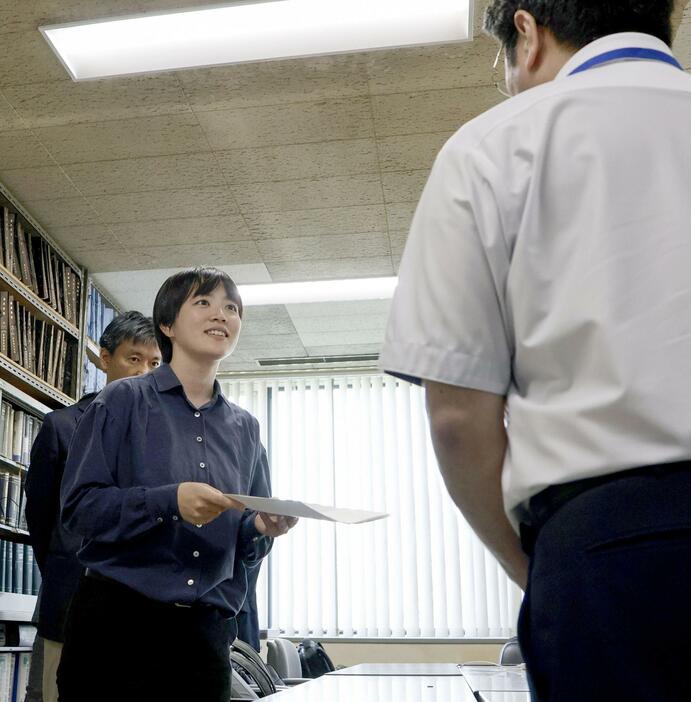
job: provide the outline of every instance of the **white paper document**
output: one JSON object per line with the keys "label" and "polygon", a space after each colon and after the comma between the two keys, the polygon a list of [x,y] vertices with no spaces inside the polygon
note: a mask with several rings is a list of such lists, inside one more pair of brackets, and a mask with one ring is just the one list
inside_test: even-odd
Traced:
{"label": "white paper document", "polygon": [[388,517],[389,514],[364,510],[359,510],[305,503],[300,501],[232,494],[225,495],[237,501],[251,509],[276,515],[323,520],[334,522],[350,524],[359,524],[374,521]]}

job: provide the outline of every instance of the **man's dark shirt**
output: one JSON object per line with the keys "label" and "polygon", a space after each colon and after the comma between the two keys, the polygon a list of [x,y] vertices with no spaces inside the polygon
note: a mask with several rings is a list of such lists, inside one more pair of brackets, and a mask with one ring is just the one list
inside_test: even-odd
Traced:
{"label": "man's dark shirt", "polygon": [[158,601],[182,604],[202,603],[212,605],[229,617],[239,612],[247,590],[246,568],[258,563],[269,551],[273,540],[260,535],[254,525],[255,512],[230,509],[202,528],[185,522],[178,513],[177,490],[181,482],[205,482],[223,492],[267,496],[271,495],[266,454],[260,442],[258,421],[247,412],[226,400],[215,382],[213,399],[199,410],[188,401],[181,384],[169,365],[164,365],[147,375],[111,382],[83,415],[70,447],[62,488],[62,519],[67,529],[85,538],[79,557],[83,565]]}
{"label": "man's dark shirt", "polygon": [[38,633],[49,640],[62,642],[64,638],[64,627],[67,609],[83,568],[75,555],[81,544],[81,537],[68,533],[59,520],[60,502],[60,489],[69,445],[79,420],[97,394],[87,394],[73,406],[51,412],[46,416],[32,447],[30,465],[25,484],[26,498],[26,515],[34,554],[42,575],[42,590],[39,608]]}

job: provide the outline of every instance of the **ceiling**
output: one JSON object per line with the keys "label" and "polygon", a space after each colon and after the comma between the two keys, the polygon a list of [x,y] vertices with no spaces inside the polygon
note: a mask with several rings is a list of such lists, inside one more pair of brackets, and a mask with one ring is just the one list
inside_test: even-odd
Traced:
{"label": "ceiling", "polygon": [[[44,24],[206,5],[210,0],[0,0],[0,40],[4,49],[0,69],[0,180],[74,259],[91,271],[99,284],[122,308],[137,308],[149,314],[157,286],[176,268],[207,263],[225,268],[239,284],[394,275],[398,267],[413,210],[437,150],[460,125],[501,100],[490,79],[496,45],[478,30],[486,0],[476,3],[476,38],[472,43],[239,65],[79,83],[72,82],[36,28]],[[256,358],[376,353],[381,345],[389,302],[367,302],[248,307],[238,348],[221,368],[230,371],[257,370]],[[677,55],[691,71],[691,7],[680,1],[675,18]]]}

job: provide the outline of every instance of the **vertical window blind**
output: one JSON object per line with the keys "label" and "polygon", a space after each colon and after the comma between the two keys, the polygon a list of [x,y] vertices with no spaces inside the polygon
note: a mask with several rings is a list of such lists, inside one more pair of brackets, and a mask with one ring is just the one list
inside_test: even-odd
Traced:
{"label": "vertical window blind", "polygon": [[380,374],[267,380],[223,381],[224,394],[258,418],[271,463],[273,495],[325,504],[389,512],[387,520],[355,526],[305,520],[277,543],[262,574],[258,588],[258,603],[262,628],[288,636],[457,639],[514,636],[521,595],[473,533],[447,495],[430,442],[422,389]]}

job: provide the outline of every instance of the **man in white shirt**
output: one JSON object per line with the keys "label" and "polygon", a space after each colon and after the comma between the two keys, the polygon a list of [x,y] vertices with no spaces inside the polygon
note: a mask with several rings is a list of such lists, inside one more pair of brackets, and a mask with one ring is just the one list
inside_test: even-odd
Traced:
{"label": "man in white shirt", "polygon": [[528,586],[519,624],[519,636],[536,700],[691,700],[691,686],[681,675],[691,662],[685,629],[691,618],[691,391],[691,79],[670,53],[672,0],[594,2],[586,0],[493,0],[484,23],[503,48],[507,87],[514,97],[462,127],[440,151],[417,210],[403,260],[381,360],[384,370],[425,385],[433,442],[449,492],[472,526],[518,585]]}

